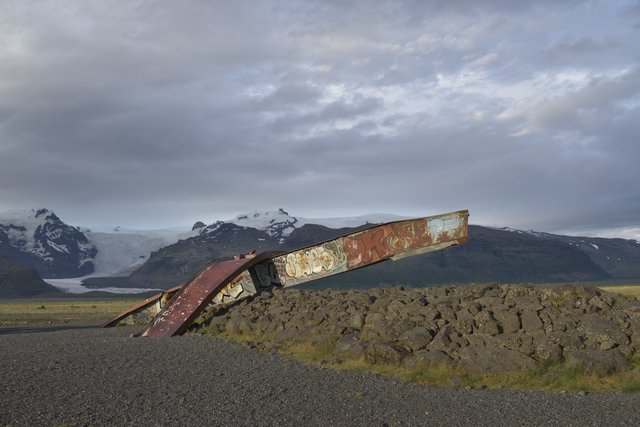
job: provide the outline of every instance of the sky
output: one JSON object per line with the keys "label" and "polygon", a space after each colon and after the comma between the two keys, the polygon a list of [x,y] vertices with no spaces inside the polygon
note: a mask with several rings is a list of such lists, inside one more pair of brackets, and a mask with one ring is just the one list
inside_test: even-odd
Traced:
{"label": "sky", "polygon": [[296,217],[333,217],[380,213],[422,216],[469,208],[472,223],[552,232],[640,238],[640,4],[636,1],[372,1],[138,1],[48,1],[4,0],[0,3],[0,210],[52,208],[65,222],[76,225],[119,225],[137,228],[155,228],[232,218],[247,211],[283,208]]}

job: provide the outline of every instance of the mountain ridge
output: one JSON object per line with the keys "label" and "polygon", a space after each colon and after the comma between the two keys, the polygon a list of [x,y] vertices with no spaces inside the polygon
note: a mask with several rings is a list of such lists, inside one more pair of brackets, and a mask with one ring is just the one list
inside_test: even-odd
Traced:
{"label": "mountain ridge", "polygon": [[[457,284],[473,282],[529,282],[533,283],[599,281],[626,278],[640,278],[640,245],[630,240],[597,238],[603,248],[607,248],[610,258],[620,259],[616,265],[606,264],[603,256],[592,247],[590,238],[578,238],[540,233],[521,233],[474,225],[469,225],[470,243],[440,251],[376,265],[360,270],[323,279],[312,286],[359,287],[398,284],[413,286],[426,286],[438,284]],[[359,230],[359,228],[332,229],[314,224],[305,224],[284,237],[271,236],[265,231],[226,223],[219,225],[196,237],[177,242],[151,254],[149,261],[127,278],[118,279],[121,286],[144,287],[169,287],[186,281],[213,259],[254,250],[290,250]],[[100,280],[88,279],[86,285],[101,286]],[[574,245],[571,240],[579,239],[586,248]]]}
{"label": "mountain ridge", "polygon": [[[213,259],[254,250],[290,250],[355,231],[372,223],[401,220],[399,216],[388,214],[371,214],[358,217],[324,218],[313,219],[292,216],[283,209],[268,211],[252,211],[225,221],[217,220],[208,225],[199,220],[191,229],[178,227],[158,230],[131,230],[121,227],[94,229],[68,226],[48,209],[0,213],[0,253],[13,262],[31,269],[46,263],[43,275],[46,279],[75,276],[91,287],[125,286],[132,288],[161,288],[183,283]],[[470,225],[470,244],[391,263],[386,263],[363,270],[332,278],[325,284],[343,287],[388,284],[393,283],[418,286],[488,281],[533,282],[632,279],[640,278],[640,244],[636,240],[567,236],[543,232]],[[64,273],[51,274],[51,269],[61,268],[55,262],[44,263],[50,252],[63,253],[72,245],[60,237],[65,236],[91,251],[66,263],[93,266],[93,271],[73,269]],[[19,220],[6,221],[8,217],[23,218]],[[47,238],[47,254],[42,238]],[[25,217],[33,223],[27,225]],[[24,248],[37,249],[30,252]]]}
{"label": "mountain ridge", "polygon": [[94,271],[93,260],[97,252],[95,245],[91,244],[84,233],[78,228],[67,225],[52,211],[44,209],[17,210],[0,213],[0,254],[17,263],[36,270],[41,276],[54,278],[59,277],[70,277],[88,274]]}

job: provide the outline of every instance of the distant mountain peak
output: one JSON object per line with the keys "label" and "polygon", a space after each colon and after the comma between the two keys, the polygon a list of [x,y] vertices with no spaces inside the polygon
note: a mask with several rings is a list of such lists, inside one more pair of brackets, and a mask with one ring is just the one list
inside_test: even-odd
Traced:
{"label": "distant mountain peak", "polygon": [[255,210],[245,214],[239,215],[235,218],[224,222],[234,224],[242,227],[253,228],[264,231],[272,237],[282,237],[287,236],[296,229],[297,218],[289,215],[283,208],[276,211],[261,211]]}
{"label": "distant mountain peak", "polygon": [[202,223],[195,223],[193,230],[199,230],[200,235],[208,235],[218,231],[223,225],[231,225],[244,228],[252,228],[266,232],[270,237],[279,238],[285,237],[292,233],[300,225],[297,218],[289,215],[284,209],[281,208],[276,211],[265,211],[255,210],[239,215],[232,219],[224,221],[217,221],[205,227],[203,226],[195,227]]}
{"label": "distant mountain peak", "polygon": [[26,210],[14,210],[0,213],[0,247],[4,255],[16,262],[20,262],[35,269],[43,276],[58,277],[86,274],[93,271],[93,259],[97,252],[96,248],[78,228],[67,225],[56,216],[54,212],[45,208]]}
{"label": "distant mountain peak", "polygon": [[[39,216],[47,214],[49,211],[48,209],[44,208],[40,209],[38,209],[35,214],[35,218],[38,218]],[[52,213],[53,215],[53,212]]]}
{"label": "distant mountain peak", "polygon": [[232,219],[224,221],[217,221],[205,227],[198,228],[200,235],[209,235],[218,231],[223,224],[232,224],[239,227],[257,229],[265,232],[270,236],[281,240],[287,237],[296,229],[308,224],[314,224],[336,229],[347,227],[357,227],[366,224],[374,224],[403,219],[407,218],[389,214],[371,214],[354,217],[310,218],[303,218],[290,215],[286,210],[280,208],[277,210],[255,210],[239,215]]}
{"label": "distant mountain peak", "polygon": [[197,221],[192,227],[191,229],[192,231],[199,230],[207,226],[206,225],[206,224],[201,221]]}

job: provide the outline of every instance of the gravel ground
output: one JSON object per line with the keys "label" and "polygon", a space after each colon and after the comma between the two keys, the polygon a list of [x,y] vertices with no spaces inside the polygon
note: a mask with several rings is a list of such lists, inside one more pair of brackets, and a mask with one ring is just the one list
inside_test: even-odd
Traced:
{"label": "gravel ground", "polygon": [[48,330],[4,328],[0,333],[0,425],[185,425],[197,423],[207,425],[380,425],[575,425],[640,425],[640,394],[555,394],[536,392],[512,392],[500,390],[446,390],[407,384],[372,374],[330,370],[309,366],[272,354],[267,354],[207,336],[187,336],[175,338],[128,338],[137,328]]}

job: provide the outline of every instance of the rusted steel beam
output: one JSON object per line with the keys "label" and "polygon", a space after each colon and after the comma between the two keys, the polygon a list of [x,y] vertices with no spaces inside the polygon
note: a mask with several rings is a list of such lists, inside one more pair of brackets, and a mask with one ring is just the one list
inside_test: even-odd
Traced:
{"label": "rusted steel beam", "polygon": [[442,249],[454,245],[467,242],[468,236],[468,211],[460,211],[451,213],[429,217],[398,221],[373,226],[358,232],[340,237],[333,240],[312,245],[280,256],[273,259],[280,282],[283,286],[292,286],[312,280],[360,268],[388,259],[397,259]]}
{"label": "rusted steel beam", "polygon": [[190,326],[193,321],[211,301],[216,294],[224,287],[233,283],[242,273],[255,264],[276,254],[277,253],[263,253],[256,256],[246,257],[242,256],[231,259],[218,260],[210,264],[176,294],[167,306],[161,310],[158,314],[144,329],[140,335],[153,337],[181,335]]}
{"label": "rusted steel beam", "polygon": [[112,327],[118,325],[126,325],[147,324],[152,320],[180,289],[182,289],[183,285],[179,285],[152,296],[143,301],[134,305],[123,312],[110,321],[103,325],[103,327]]}
{"label": "rusted steel beam", "polygon": [[[233,259],[214,261],[178,292],[147,326],[142,332],[142,336],[169,336],[183,333],[208,304],[218,305],[231,303],[275,286],[284,287],[294,286],[321,278],[364,267],[386,260],[392,260],[438,250],[466,242],[468,238],[468,210],[446,214],[374,225],[361,231],[285,253],[272,252],[255,255],[240,256]],[[148,299],[142,304],[129,310],[130,315],[159,306]],[[126,311],[120,318],[109,323],[110,326],[127,320]]]}

